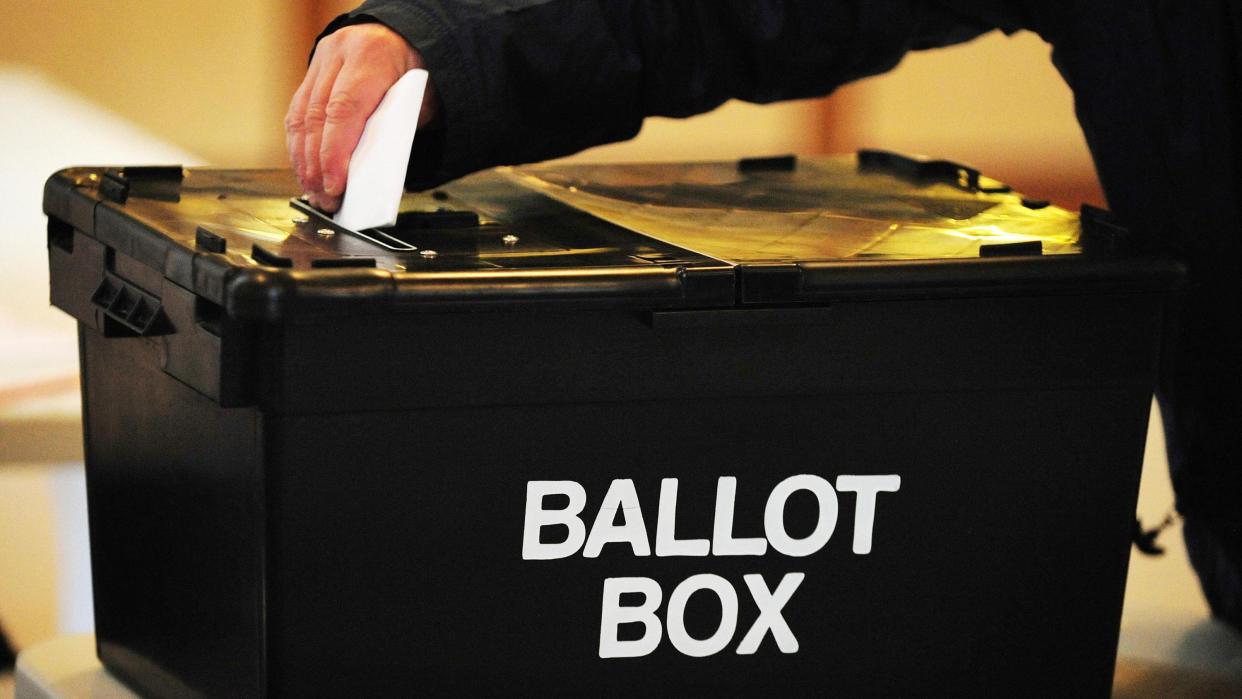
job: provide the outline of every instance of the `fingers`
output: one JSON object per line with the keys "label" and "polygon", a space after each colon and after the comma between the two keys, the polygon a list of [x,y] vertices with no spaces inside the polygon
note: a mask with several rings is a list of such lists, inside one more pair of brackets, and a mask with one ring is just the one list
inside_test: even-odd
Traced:
{"label": "fingers", "polygon": [[395,80],[387,72],[379,73],[355,63],[343,68],[336,79],[332,93],[326,104],[324,126],[317,156],[322,172],[322,188],[325,202],[335,209],[344,190],[350,158],[358,143],[367,121]]}
{"label": "fingers", "polygon": [[[345,190],[349,161],[368,119],[387,91],[407,70],[422,66],[421,58],[400,35],[380,24],[362,24],[344,28],[320,40],[306,77],[294,94],[285,120],[286,142],[292,167],[311,204],[327,211],[335,211]],[[433,106],[421,115],[420,124],[431,118]],[[429,104],[434,105],[429,92]]]}
{"label": "fingers", "polygon": [[327,65],[320,70],[315,83],[311,90],[304,114],[304,134],[302,148],[303,167],[302,184],[305,191],[310,194],[312,204],[320,206],[322,202],[316,200],[323,189],[322,182],[322,170],[319,158],[320,146],[326,119],[326,105],[335,89],[335,83],[342,66],[341,60],[334,55],[327,58]]}
{"label": "fingers", "polygon": [[293,96],[285,119],[286,143],[292,167],[299,183],[304,183],[304,165],[305,113],[310,94],[318,75],[319,63],[313,61],[305,77]]}

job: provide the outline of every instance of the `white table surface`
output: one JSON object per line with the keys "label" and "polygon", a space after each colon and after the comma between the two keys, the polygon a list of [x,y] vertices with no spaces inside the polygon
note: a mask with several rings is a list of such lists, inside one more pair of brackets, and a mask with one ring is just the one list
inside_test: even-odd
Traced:
{"label": "white table surface", "polygon": [[15,680],[15,699],[137,699],[137,695],[109,674],[95,657],[95,638],[90,633],[56,638],[39,644],[23,651],[19,656]]}

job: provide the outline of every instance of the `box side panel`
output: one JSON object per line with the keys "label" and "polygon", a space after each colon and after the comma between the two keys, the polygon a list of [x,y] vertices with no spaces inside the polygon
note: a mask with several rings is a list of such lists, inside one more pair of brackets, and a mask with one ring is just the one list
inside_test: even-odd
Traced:
{"label": "box side panel", "polygon": [[262,573],[263,529],[261,426],[257,410],[223,408],[161,371],[159,341],[141,338],[104,338],[92,329],[81,329],[86,435],[86,464],[97,635],[100,658],[108,668],[146,696],[259,696],[263,694]]}
{"label": "box side panel", "polygon": [[305,413],[477,405],[501,405],[673,399],[687,395],[709,397],[803,395],[849,392],[963,390],[1034,388],[1048,386],[1153,385],[1156,345],[1164,315],[1160,298],[1150,295],[1118,295],[865,302],[842,302],[809,309],[716,310],[646,314],[622,311],[502,312],[353,317],[327,323],[286,325],[281,357],[267,353],[265,405],[280,413]]}
{"label": "box side panel", "polygon": [[[716,691],[874,694],[1107,694],[1112,672],[1149,394],[1139,388],[1047,388],[1040,390],[929,392],[425,410],[279,418],[280,458],[268,475],[274,510],[270,615],[272,681],[281,694],[401,695],[415,689],[630,694]],[[580,540],[565,556],[536,560],[524,555],[573,536],[572,524],[528,531],[530,481],[575,482],[586,496],[580,512],[561,521],[583,522]],[[804,489],[788,497],[782,526],[791,539],[813,538],[821,516],[836,526],[824,545],[804,556],[786,555],[764,514],[777,484],[797,474],[822,478],[837,495],[835,519]],[[767,539],[764,555],[661,556],[660,530],[675,522],[675,538],[706,540],[717,554],[730,546],[716,529],[720,477],[736,477],[731,537]],[[628,590],[658,588],[661,602],[618,627],[617,640],[637,641],[658,624],[656,644],[638,657],[604,658],[608,579]],[[740,652],[762,606],[777,606],[797,650],[767,631],[752,654]],[[706,589],[675,605],[679,587],[696,575],[714,575],[737,596],[735,617]],[[901,476],[896,492],[876,492],[871,515],[843,476]],[[726,617],[737,623],[716,651],[692,658],[693,641],[712,638]],[[621,498],[597,513],[616,479],[632,479],[636,502]],[[805,576],[782,606],[751,590],[757,573],[770,597],[781,598],[783,581]],[[678,478],[675,516],[660,506],[662,479]],[[615,529],[595,558],[583,554],[609,526],[642,521],[635,530]],[[541,506],[551,511],[573,506],[570,496],[548,496]],[[620,606],[637,607],[652,599],[635,592],[616,598]],[[871,523],[870,553],[857,553],[866,521]]]}

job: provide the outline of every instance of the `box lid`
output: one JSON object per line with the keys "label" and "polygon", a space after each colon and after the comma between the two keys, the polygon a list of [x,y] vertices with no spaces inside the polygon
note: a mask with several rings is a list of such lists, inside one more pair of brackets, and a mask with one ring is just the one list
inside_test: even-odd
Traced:
{"label": "box lid", "polygon": [[752,304],[823,302],[835,298],[1050,292],[1065,293],[1087,287],[1163,289],[1181,277],[1177,264],[1148,253],[1098,211],[1084,218],[1043,202],[1031,201],[961,165],[865,150],[856,157],[745,160],[740,162],[621,165],[549,164],[482,172],[433,191],[406,194],[397,226],[358,232],[343,229],[296,198],[297,185],[289,171],[196,169],[173,167],[73,168],[55,174],[45,188],[44,209],[54,223],[68,226],[224,309],[232,317],[261,321],[310,316],[521,304],[598,305],[652,308],[708,308]]}

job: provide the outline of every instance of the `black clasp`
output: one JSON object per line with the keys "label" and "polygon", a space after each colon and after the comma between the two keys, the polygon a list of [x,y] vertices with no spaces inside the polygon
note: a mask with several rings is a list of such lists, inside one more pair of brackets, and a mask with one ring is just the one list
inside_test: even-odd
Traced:
{"label": "black clasp", "polygon": [[871,149],[860,149],[857,154],[859,170],[876,170],[897,176],[919,180],[932,180],[946,183],[971,192],[990,193],[1007,193],[1013,191],[1008,185],[982,175],[977,169],[947,160],[922,158],[918,156],[911,156],[890,151]]}

